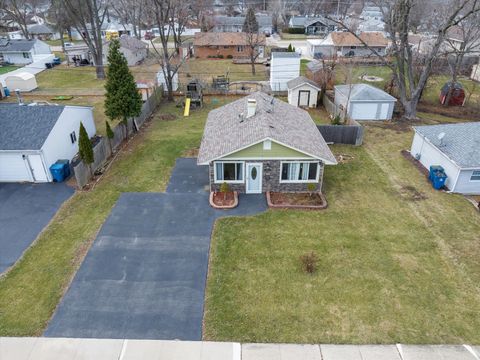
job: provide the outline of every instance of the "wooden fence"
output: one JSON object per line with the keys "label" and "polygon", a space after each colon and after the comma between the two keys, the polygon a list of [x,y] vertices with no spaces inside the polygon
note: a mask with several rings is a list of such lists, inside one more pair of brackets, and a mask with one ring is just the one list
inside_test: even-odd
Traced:
{"label": "wooden fence", "polygon": [[[123,124],[119,124],[112,129],[114,134],[113,140],[102,136],[99,141],[97,141],[93,148],[94,152],[94,162],[91,167],[93,173],[102,167],[103,167],[107,160],[112,154],[112,150],[115,151],[121,145],[125,138],[125,127]],[[154,90],[152,94],[142,106],[141,114],[137,117],[128,119],[128,123],[129,135],[140,129],[145,122],[152,114],[159,105],[161,101],[163,94],[162,88],[160,87]],[[91,173],[87,165],[77,158],[72,161],[74,173],[78,187],[82,188],[91,180]]]}

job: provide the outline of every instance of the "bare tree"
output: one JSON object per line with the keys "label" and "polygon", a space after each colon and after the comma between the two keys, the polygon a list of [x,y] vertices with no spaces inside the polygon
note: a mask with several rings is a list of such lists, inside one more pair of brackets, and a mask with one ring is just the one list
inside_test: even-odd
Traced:
{"label": "bare tree", "polygon": [[108,11],[109,0],[63,0],[67,14],[74,27],[81,36],[87,45],[93,57],[96,68],[96,75],[97,79],[101,79],[105,78],[105,72],[103,64],[103,40],[101,34],[101,29]]}
{"label": "bare tree", "polygon": [[26,39],[30,39],[31,37],[28,30],[28,20],[29,16],[34,15],[37,5],[37,1],[18,0],[0,0],[0,8],[4,13],[10,20],[11,25],[18,27],[22,34]]}
{"label": "bare tree", "polygon": [[128,24],[132,25],[133,30],[133,34],[137,39],[141,38],[140,28],[144,17],[144,11],[146,4],[146,0],[116,0],[112,2],[111,6],[114,12],[121,20],[124,25]]}
{"label": "bare tree", "polygon": [[381,8],[386,27],[386,31],[391,42],[391,49],[390,54],[395,60],[390,63],[385,56],[378,53],[376,49],[369,46],[342,21],[332,19],[349,31],[365,46],[387,66],[392,70],[394,81],[398,88],[398,95],[404,111],[404,118],[409,119],[416,119],[417,106],[432,70],[432,66],[439,53],[448,31],[453,27],[480,11],[480,0],[437,0],[436,11],[431,15],[435,17],[435,38],[429,51],[423,55],[423,66],[418,75],[414,70],[414,56],[409,40],[409,32],[412,26],[411,21],[417,5],[422,0],[378,0],[374,2]]}

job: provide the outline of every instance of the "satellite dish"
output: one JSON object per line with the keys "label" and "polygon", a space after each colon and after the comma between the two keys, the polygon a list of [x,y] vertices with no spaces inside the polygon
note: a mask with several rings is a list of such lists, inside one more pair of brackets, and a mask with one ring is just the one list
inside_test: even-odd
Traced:
{"label": "satellite dish", "polygon": [[445,132],[442,132],[437,136],[440,141],[443,140],[443,139],[445,136],[446,135]]}

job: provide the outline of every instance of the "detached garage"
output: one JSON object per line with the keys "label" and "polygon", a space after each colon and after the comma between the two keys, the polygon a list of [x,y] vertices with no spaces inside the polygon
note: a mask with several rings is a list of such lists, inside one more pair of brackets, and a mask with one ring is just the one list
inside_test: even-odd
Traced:
{"label": "detached garage", "polygon": [[355,120],[391,120],[396,100],[395,98],[382,90],[367,84],[353,84],[351,85],[339,85],[335,86],[335,104],[342,109],[346,109],[349,117]]}
{"label": "detached garage", "polygon": [[92,108],[76,106],[42,105],[32,104],[28,105],[8,104],[0,104],[0,182],[49,182],[53,181],[49,168],[59,159],[66,159],[70,160],[78,153],[78,136],[81,121],[84,125],[90,138],[96,134]]}

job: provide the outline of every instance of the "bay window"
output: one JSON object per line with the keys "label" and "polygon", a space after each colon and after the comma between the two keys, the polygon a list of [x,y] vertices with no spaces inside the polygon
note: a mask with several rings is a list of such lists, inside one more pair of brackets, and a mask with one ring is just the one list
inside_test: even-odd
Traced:
{"label": "bay window", "polygon": [[243,182],[243,162],[236,162],[233,161],[229,162],[215,162],[214,175],[216,183],[231,182]]}
{"label": "bay window", "polygon": [[281,162],[281,182],[318,182],[319,166],[317,162]]}

